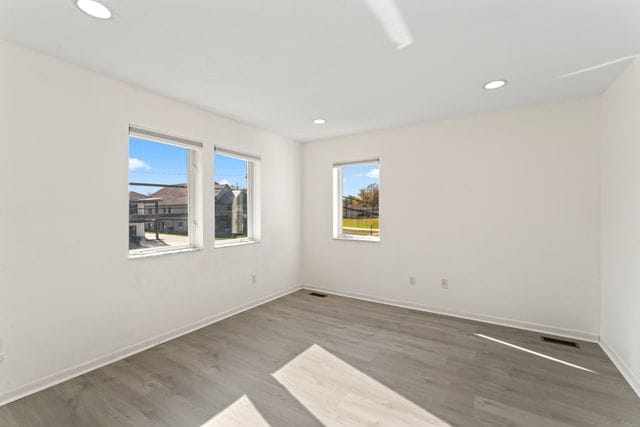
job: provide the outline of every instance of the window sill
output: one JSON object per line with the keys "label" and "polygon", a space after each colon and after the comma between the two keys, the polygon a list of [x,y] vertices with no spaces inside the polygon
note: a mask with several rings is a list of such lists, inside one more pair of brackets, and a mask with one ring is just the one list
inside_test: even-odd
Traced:
{"label": "window sill", "polygon": [[251,245],[256,244],[261,242],[259,240],[247,239],[237,239],[239,240],[224,242],[225,243],[220,242],[216,242],[215,244],[215,248],[220,248],[231,247],[240,246]]}
{"label": "window sill", "polygon": [[352,241],[363,242],[380,243],[380,238],[378,237],[349,237],[337,236],[332,238],[334,239],[332,240],[345,241]]}
{"label": "window sill", "polygon": [[129,259],[131,260],[156,257],[166,255],[184,253],[196,252],[201,250],[201,248],[193,247],[180,247],[178,248],[146,252],[131,254],[129,254]]}

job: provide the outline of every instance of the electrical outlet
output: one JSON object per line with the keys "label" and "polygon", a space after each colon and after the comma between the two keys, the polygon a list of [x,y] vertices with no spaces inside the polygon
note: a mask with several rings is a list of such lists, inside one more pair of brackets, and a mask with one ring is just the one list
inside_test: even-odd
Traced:
{"label": "electrical outlet", "polygon": [[444,289],[448,289],[448,279],[442,279],[441,282],[441,287]]}
{"label": "electrical outlet", "polygon": [[256,284],[257,282],[257,276],[256,274],[252,274],[251,277],[251,282],[252,284]]}
{"label": "electrical outlet", "polygon": [[416,285],[416,277],[414,276],[409,276],[409,285]]}

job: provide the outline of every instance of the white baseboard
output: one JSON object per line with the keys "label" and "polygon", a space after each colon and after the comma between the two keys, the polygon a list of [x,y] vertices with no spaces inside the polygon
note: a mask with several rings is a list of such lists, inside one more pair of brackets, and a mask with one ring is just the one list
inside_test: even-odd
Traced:
{"label": "white baseboard", "polygon": [[612,346],[603,338],[601,338],[600,345],[603,350],[611,360],[635,392],[640,398],[640,376],[636,374],[618,354]]}
{"label": "white baseboard", "polygon": [[462,312],[444,308],[433,307],[418,303],[394,300],[374,296],[317,287],[310,284],[303,284],[304,289],[357,299],[421,311],[488,323],[536,332],[570,338],[595,343],[599,343],[599,335],[591,333],[530,322],[522,321],[494,316],[472,313]]}
{"label": "white baseboard", "polygon": [[106,365],[110,364],[165,342],[176,338],[240,313],[292,293],[301,289],[300,285],[283,290],[271,295],[265,296],[225,311],[200,320],[129,346],[62,370],[30,382],[7,392],[0,394],[0,407],[6,404],[73,378]]}

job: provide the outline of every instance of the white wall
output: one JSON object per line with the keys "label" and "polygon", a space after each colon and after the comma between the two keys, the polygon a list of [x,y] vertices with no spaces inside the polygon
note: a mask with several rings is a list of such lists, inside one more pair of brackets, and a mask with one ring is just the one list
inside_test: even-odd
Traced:
{"label": "white wall", "polygon": [[[300,248],[301,244],[300,205],[300,145],[290,140],[228,120],[0,41],[0,334],[6,355],[0,366],[0,403],[28,391],[139,348],[224,315],[235,309],[300,286]],[[213,181],[213,144],[262,156],[262,244],[213,249],[213,186],[209,187],[204,206],[205,250],[137,260],[128,260],[128,193],[128,123],[204,141],[204,183]],[[258,285],[250,284],[250,273],[257,273]]]}
{"label": "white wall", "polygon": [[[307,287],[551,332],[597,341],[600,327],[600,294],[599,99],[592,98],[564,103],[527,108],[308,143],[303,146],[303,282]],[[381,243],[370,243],[332,240],[331,221],[332,162],[363,159],[379,155],[381,159]],[[449,278],[449,290],[440,289],[440,278]],[[417,286],[407,285],[410,274],[417,276]]]}
{"label": "white wall", "polygon": [[602,325],[601,332],[602,344],[640,396],[640,111],[640,63],[636,60],[602,96]]}

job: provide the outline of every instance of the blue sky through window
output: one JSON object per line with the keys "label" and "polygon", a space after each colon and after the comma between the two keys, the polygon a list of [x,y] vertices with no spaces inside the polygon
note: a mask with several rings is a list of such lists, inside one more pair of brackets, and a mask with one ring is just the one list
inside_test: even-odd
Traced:
{"label": "blue sky through window", "polygon": [[343,185],[343,196],[357,196],[361,188],[364,188],[372,183],[379,184],[379,164],[371,164],[369,165],[347,166],[342,167]]}
{"label": "blue sky through window", "polygon": [[[135,182],[161,184],[185,184],[188,183],[188,149],[171,145],[149,141],[139,138],[129,137],[129,182]],[[136,186],[129,185],[129,191],[134,191],[146,195],[156,191],[161,188],[160,184],[158,187]]]}
{"label": "blue sky through window", "polygon": [[215,182],[221,184],[225,184],[242,189],[247,189],[247,161],[218,154],[215,154]]}
{"label": "blue sky through window", "polygon": [[[184,148],[145,140],[140,138],[129,137],[129,182],[137,182],[161,184],[184,184],[188,182],[188,150]],[[215,182],[227,184],[241,188],[247,188],[247,161],[218,154],[215,157]],[[379,184],[379,164],[348,166],[343,167],[343,194],[357,196],[359,190],[372,183]],[[129,191],[135,191],[142,194],[149,194],[159,189],[161,185],[157,187],[129,186]]]}

